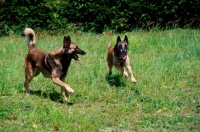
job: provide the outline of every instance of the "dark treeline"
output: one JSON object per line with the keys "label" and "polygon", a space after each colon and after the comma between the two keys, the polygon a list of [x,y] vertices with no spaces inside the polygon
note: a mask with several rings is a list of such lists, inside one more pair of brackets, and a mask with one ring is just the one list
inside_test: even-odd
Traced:
{"label": "dark treeline", "polygon": [[199,28],[200,22],[200,0],[132,0],[76,0],[0,0],[0,33],[4,35],[9,34],[10,31],[14,32],[22,28],[27,27],[37,28],[47,30],[77,29],[84,31],[92,31],[100,33],[106,29],[112,30],[118,32],[126,31],[130,31],[135,29],[139,29],[148,30],[157,26],[159,29],[174,28],[180,27],[181,28]]}

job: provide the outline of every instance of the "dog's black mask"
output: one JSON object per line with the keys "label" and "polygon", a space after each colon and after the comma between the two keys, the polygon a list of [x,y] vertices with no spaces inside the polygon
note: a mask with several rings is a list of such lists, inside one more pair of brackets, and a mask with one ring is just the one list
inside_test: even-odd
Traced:
{"label": "dog's black mask", "polygon": [[118,35],[116,46],[115,44],[114,51],[116,55],[117,55],[120,60],[125,60],[127,57],[128,41],[128,37],[125,35],[124,41],[121,41],[121,39]]}
{"label": "dog's black mask", "polygon": [[77,61],[79,61],[79,56],[76,54],[85,55],[86,53],[86,52],[79,48],[78,49],[78,45],[75,49],[75,51],[72,58]]}
{"label": "dog's black mask", "polygon": [[86,53],[86,52],[79,48],[78,47],[75,43],[71,42],[71,40],[69,36],[65,37],[67,36],[64,36],[63,43],[63,49],[65,49],[65,53],[71,58],[72,58],[77,61],[79,61],[79,59],[78,54],[83,55],[87,54]]}

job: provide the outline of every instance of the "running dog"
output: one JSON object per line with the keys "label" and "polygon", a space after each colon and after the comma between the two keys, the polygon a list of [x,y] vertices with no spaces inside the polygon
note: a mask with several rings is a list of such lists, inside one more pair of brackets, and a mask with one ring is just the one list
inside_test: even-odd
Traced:
{"label": "running dog", "polygon": [[25,78],[24,87],[25,91],[26,89],[26,94],[30,94],[30,91],[28,87],[29,84],[33,78],[41,73],[46,77],[51,78],[54,84],[60,86],[61,90],[61,92],[65,100],[67,100],[66,93],[66,92],[73,93],[74,93],[74,90],[66,83],[65,82],[65,77],[66,79],[68,69],[70,65],[72,59],[76,60],[80,60],[77,54],[84,55],[86,54],[86,52],[79,48],[76,44],[72,42],[69,36],[64,36],[63,43],[61,47],[49,53],[44,52],[36,48],[36,39],[35,32],[30,28],[25,28],[22,33],[21,35],[27,37],[26,42],[28,46],[28,54],[25,60],[24,65]]}
{"label": "running dog", "polygon": [[135,83],[137,82],[133,75],[132,70],[130,64],[129,58],[127,53],[128,43],[129,45],[128,38],[125,34],[125,36],[124,41],[121,41],[121,39],[118,35],[117,40],[117,42],[114,48],[113,46],[109,44],[108,46],[107,61],[109,69],[109,73],[111,76],[112,72],[112,70],[113,64],[115,68],[121,71],[121,74],[126,76],[127,77],[128,77],[128,73],[124,70],[124,65],[127,68],[132,82]]}

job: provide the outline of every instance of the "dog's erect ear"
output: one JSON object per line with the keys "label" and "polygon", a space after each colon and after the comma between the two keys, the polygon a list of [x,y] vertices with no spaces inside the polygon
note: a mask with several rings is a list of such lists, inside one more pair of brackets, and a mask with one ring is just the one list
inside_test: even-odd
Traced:
{"label": "dog's erect ear", "polygon": [[128,45],[128,38],[125,34],[124,40]]}
{"label": "dog's erect ear", "polygon": [[117,45],[120,41],[121,43],[121,39],[119,35],[117,38]]}
{"label": "dog's erect ear", "polygon": [[67,36],[64,36],[63,43],[64,48],[66,48],[70,47],[71,40],[69,36],[65,37]]}

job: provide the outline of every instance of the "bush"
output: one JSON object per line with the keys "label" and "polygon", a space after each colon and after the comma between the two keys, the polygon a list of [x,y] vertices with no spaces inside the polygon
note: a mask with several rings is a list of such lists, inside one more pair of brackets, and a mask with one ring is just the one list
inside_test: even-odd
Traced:
{"label": "bush", "polygon": [[34,28],[38,28],[49,30],[67,29],[73,24],[79,29],[85,31],[90,31],[101,32],[108,28],[108,29],[120,32],[123,31],[129,31],[137,28],[142,29],[150,29],[156,27],[162,28],[181,27],[188,27],[199,28],[200,16],[199,17],[200,7],[200,1],[198,0],[188,1],[190,0],[176,0],[178,1],[171,0],[165,1],[151,0],[153,1],[135,0],[134,2],[131,0],[119,0],[113,1],[109,0],[99,0],[101,1],[92,0],[88,1],[84,0],[70,0],[66,1],[62,0],[53,1],[45,0],[8,0],[4,1],[1,1],[0,10],[0,34],[8,34],[12,31],[15,31],[24,27],[28,26]]}

